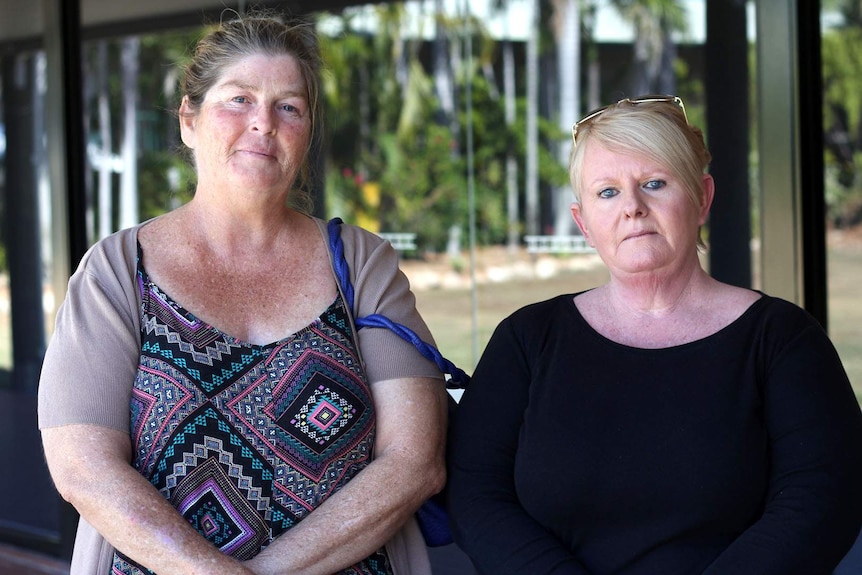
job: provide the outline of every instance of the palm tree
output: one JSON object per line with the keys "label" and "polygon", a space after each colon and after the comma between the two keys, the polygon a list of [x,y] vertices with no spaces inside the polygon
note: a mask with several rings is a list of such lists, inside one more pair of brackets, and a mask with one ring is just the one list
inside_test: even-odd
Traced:
{"label": "palm tree", "polygon": [[680,0],[611,0],[612,5],[617,9],[623,19],[631,23],[635,29],[633,76],[630,88],[633,96],[651,93],[676,93],[676,88],[672,65],[675,58],[675,44],[671,36],[672,32],[686,30],[686,14]]}
{"label": "palm tree", "polygon": [[[520,204],[518,180],[518,162],[514,147],[510,145],[507,150],[505,167],[506,175],[507,246],[510,252],[514,252],[520,244]],[[504,33],[501,41],[503,76],[503,94],[506,125],[509,131],[513,130],[517,115],[516,73],[515,66],[514,45],[509,32],[509,17],[505,16],[504,21]],[[505,13],[509,4],[508,0],[495,0],[492,7],[493,10]]]}
{"label": "palm tree", "polygon": [[595,1],[587,0],[582,11],[583,32],[585,37],[584,43],[586,47],[587,83],[587,104],[582,111],[582,113],[598,108],[601,104],[600,67],[598,53],[598,47],[595,39],[594,30],[597,8]]}
{"label": "palm tree", "polygon": [[827,180],[827,218],[836,227],[848,227],[862,220],[862,125],[862,90],[859,83],[862,75],[862,2],[855,0],[833,1],[830,7],[842,16],[842,21],[826,30],[822,39],[823,95]]}
{"label": "palm tree", "polygon": [[[580,108],[580,53],[581,35],[580,0],[554,0],[555,22],[555,35],[557,39],[557,55],[559,90],[559,101],[558,124],[560,131],[564,134],[569,134],[572,126],[579,116]],[[571,188],[566,184],[554,188],[553,196],[554,231],[556,235],[569,235],[576,229],[569,209],[573,198]],[[572,143],[571,138],[567,136],[558,143],[558,157],[562,165],[567,165]]]}
{"label": "palm tree", "polygon": [[[454,134],[458,135],[459,127],[455,110],[455,82],[450,51],[450,36],[449,31],[451,27],[445,20],[444,0],[434,0],[435,30],[433,45],[433,68],[434,84],[439,106],[439,112],[438,123],[450,125]],[[457,51],[452,51],[457,55]]]}
{"label": "palm tree", "polygon": [[110,104],[110,96],[108,82],[108,41],[103,39],[98,41],[96,49],[97,100],[99,135],[99,143],[98,162],[95,166],[99,174],[97,194],[98,198],[98,238],[106,237],[113,231],[111,214],[112,210],[112,178],[113,172],[110,160],[112,153],[111,115]]}
{"label": "palm tree", "polygon": [[538,118],[539,92],[538,88],[539,50],[541,15],[541,0],[533,0],[529,32],[527,43],[526,82],[527,89],[526,102],[526,123],[525,146],[526,150],[525,179],[526,197],[525,208],[526,234],[540,234],[539,192],[539,137]]}
{"label": "palm tree", "polygon": [[137,161],[138,153],[137,138],[138,78],[139,66],[140,38],[135,36],[123,39],[121,48],[123,96],[124,112],[124,126],[121,153],[123,161],[123,168],[120,185],[120,218],[118,223],[120,228],[129,227],[139,222],[138,190],[138,172]]}

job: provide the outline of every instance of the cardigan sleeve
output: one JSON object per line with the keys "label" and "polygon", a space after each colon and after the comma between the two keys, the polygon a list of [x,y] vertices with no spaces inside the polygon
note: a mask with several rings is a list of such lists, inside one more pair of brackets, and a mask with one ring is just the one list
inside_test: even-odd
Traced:
{"label": "cardigan sleeve", "polygon": [[128,432],[130,423],[129,404],[140,352],[140,324],[139,307],[135,278],[137,228],[130,228],[107,238],[96,244],[85,254],[78,268],[70,279],[66,296],[57,313],[55,328],[47,348],[41,372],[38,393],[38,416],[40,429],[71,424],[96,424]]}
{"label": "cardigan sleeve", "polygon": [[514,466],[520,431],[528,400],[531,375],[529,356],[509,319],[500,324],[489,341],[456,413],[450,445],[448,485],[448,498],[450,517],[456,542],[470,556],[480,573],[488,575],[539,573],[547,575],[583,575],[588,572],[560,542],[525,511],[516,494]]}
{"label": "cardigan sleeve", "polygon": [[769,320],[764,329],[776,335],[764,337],[763,399],[765,423],[769,434],[770,452],[769,486],[762,515],[727,548],[706,571],[705,575],[732,573],[740,575],[828,575],[853,545],[862,523],[862,415],[836,351],[819,325],[798,309],[794,322]]}
{"label": "cardigan sleeve", "polygon": [[[411,329],[424,341],[434,344],[433,337],[416,308],[416,299],[410,288],[409,280],[400,269],[398,255],[389,243],[377,236],[359,227],[341,224],[341,231],[346,259],[350,268],[351,280],[355,291],[354,316],[359,317],[380,314]],[[442,379],[442,375],[435,364],[422,356],[412,344],[385,328],[365,327],[356,333],[369,382],[373,382],[406,377],[428,377]]]}

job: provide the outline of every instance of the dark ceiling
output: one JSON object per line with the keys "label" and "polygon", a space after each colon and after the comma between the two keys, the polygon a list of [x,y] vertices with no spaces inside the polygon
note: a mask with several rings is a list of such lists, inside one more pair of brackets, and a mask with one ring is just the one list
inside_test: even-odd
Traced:
{"label": "dark ceiling", "polygon": [[[81,27],[81,37],[86,39],[144,33],[167,29],[199,26],[207,22],[217,21],[225,10],[246,10],[255,7],[273,8],[292,15],[300,15],[315,11],[337,11],[349,6],[374,3],[369,0],[306,0],[245,2],[210,0],[148,0],[144,2],[132,2],[112,0],[76,0]],[[71,0],[36,1],[0,0],[0,45],[7,47],[40,45],[46,23],[46,6],[64,6],[64,13],[74,13],[74,5]]]}

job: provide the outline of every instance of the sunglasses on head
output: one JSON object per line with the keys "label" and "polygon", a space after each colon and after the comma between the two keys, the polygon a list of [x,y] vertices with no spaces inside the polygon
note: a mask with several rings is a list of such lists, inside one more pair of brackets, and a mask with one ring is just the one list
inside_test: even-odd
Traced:
{"label": "sunglasses on head", "polygon": [[684,104],[682,99],[678,96],[666,95],[656,95],[630,99],[628,98],[622,99],[615,103],[597,109],[591,112],[578,121],[573,124],[572,131],[573,144],[576,144],[578,132],[580,127],[599,116],[610,108],[626,104],[633,106],[640,104],[651,103],[666,103],[675,105],[681,111],[686,123],[688,122]]}

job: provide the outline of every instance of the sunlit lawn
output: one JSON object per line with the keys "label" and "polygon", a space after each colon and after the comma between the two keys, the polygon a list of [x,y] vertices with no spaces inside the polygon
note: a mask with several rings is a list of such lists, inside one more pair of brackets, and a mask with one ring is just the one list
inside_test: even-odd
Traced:
{"label": "sunlit lawn", "polygon": [[[602,267],[580,272],[568,272],[546,279],[522,279],[499,283],[481,283],[476,290],[477,311],[477,335],[475,343],[472,335],[473,313],[471,305],[472,295],[469,289],[416,289],[418,306],[432,331],[442,354],[470,374],[475,365],[474,346],[481,352],[498,322],[510,313],[525,304],[549,298],[559,294],[576,292],[603,283],[607,276]],[[857,398],[862,402],[862,296],[862,245],[831,247],[829,254],[829,331],[856,391]]]}
{"label": "sunlit lawn", "polygon": [[[442,354],[470,374],[497,324],[509,314],[524,305],[565,293],[571,293],[593,287],[606,281],[607,274],[600,264],[581,271],[564,271],[545,279],[523,278],[496,283],[480,282],[476,290],[477,309],[475,315],[477,328],[475,340],[473,334],[474,313],[471,304],[474,296],[468,288],[424,288],[414,285],[419,309],[432,331]],[[862,241],[832,244],[829,251],[829,331],[858,397],[862,404],[862,286]],[[10,317],[5,309],[0,309],[0,369],[11,369]],[[416,261],[404,261],[404,267],[409,276],[424,265]],[[518,256],[521,265],[533,265],[524,253]],[[573,255],[566,258],[589,258],[594,256]],[[477,257],[477,267],[482,268],[481,253]],[[449,267],[437,265],[437,271],[447,271]]]}
{"label": "sunlit lawn", "polygon": [[828,265],[829,291],[829,329],[830,335],[838,351],[860,403],[862,403],[862,245],[847,245],[830,249]]}
{"label": "sunlit lawn", "polygon": [[478,358],[474,356],[474,347],[481,353],[497,324],[509,314],[526,304],[543,300],[564,293],[572,293],[598,285],[606,280],[606,273],[601,268],[582,272],[565,272],[547,279],[523,279],[497,283],[485,283],[478,286],[476,295],[477,307],[477,341],[472,340],[473,314],[471,305],[472,295],[469,289],[437,289],[417,291],[417,305],[433,334],[443,355],[470,374]]}

